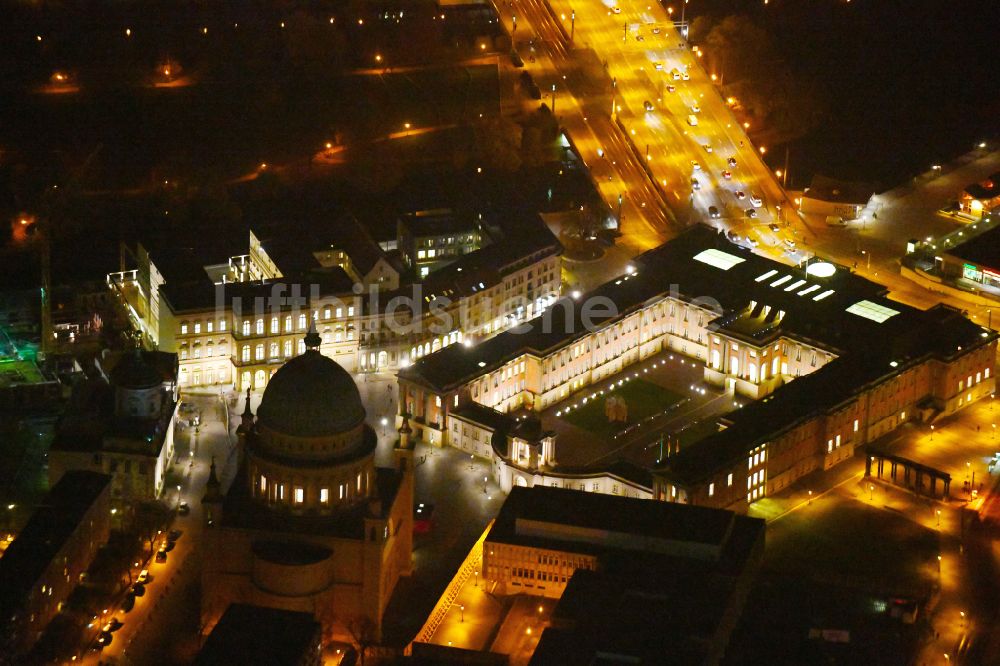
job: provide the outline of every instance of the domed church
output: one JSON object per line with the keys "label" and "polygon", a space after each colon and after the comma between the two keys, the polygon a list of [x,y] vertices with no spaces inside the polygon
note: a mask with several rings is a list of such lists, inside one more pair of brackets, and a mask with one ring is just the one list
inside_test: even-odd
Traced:
{"label": "domed church", "polygon": [[321,340],[313,327],[305,337],[306,351],[283,365],[268,383],[255,417],[250,411],[249,396],[238,432],[239,472],[225,495],[221,492],[214,463],[203,502],[207,521],[202,583],[201,630],[206,636],[232,601],[312,613],[322,625],[325,639],[347,639],[346,624],[362,622],[380,634],[383,613],[400,576],[411,573],[413,480],[412,451],[407,423],[402,424],[393,468],[379,468],[374,465],[377,437],[365,420],[366,412],[353,379],[339,364],[318,352]]}

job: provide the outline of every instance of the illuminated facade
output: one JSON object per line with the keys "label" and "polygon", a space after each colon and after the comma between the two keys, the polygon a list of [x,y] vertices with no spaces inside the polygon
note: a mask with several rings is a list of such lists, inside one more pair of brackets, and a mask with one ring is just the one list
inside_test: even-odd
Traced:
{"label": "illuminated facade", "polygon": [[236,478],[224,495],[213,470],[204,502],[208,522],[206,551],[214,554],[203,564],[202,631],[207,634],[233,600],[292,611],[312,612],[322,626],[325,639],[348,638],[347,623],[366,622],[379,632],[384,611],[399,578],[411,572],[413,471],[412,450],[404,431],[395,450],[396,468],[375,467],[376,434],[365,423],[365,410],[350,373],[319,352],[321,338],[313,328],[305,337],[306,351],[283,365],[266,388],[255,419],[247,407],[239,430],[241,458]]}
{"label": "illuminated facade", "polygon": [[[395,370],[443,347],[495,334],[542,311],[558,297],[561,279],[559,244],[540,220],[519,220],[502,242],[463,254],[422,280],[395,253],[385,253],[357,224],[340,227],[332,244],[291,238],[263,241],[251,230],[247,251],[219,248],[217,254],[200,261],[189,253],[174,249],[150,251],[141,244],[124,252],[123,264],[138,267],[108,275],[108,286],[118,295],[135,327],[160,349],[176,351],[180,360],[179,381],[181,387],[227,387],[262,390],[281,364],[302,352],[301,339],[313,319],[322,338],[321,351],[351,372]],[[313,242],[320,249],[304,250]]]}
{"label": "illuminated facade", "polygon": [[[824,261],[794,268],[754,254],[731,243],[708,227],[699,227],[637,258],[629,273],[577,298],[564,298],[527,324],[471,347],[448,348],[399,371],[400,411],[412,417],[417,438],[435,445],[466,446],[460,412],[471,402],[502,412],[548,409],[602,380],[610,379],[633,363],[668,349],[703,362],[704,381],[756,402],[722,420],[728,431],[705,441],[734,440],[716,456],[707,456],[714,474],[692,486],[682,472],[686,458],[705,460],[705,456],[683,453],[660,471],[654,493],[658,498],[726,506],[743,505],[777,491],[814,469],[824,469],[850,457],[852,449],[912,419],[930,420],[992,392],[994,336],[943,306],[925,312],[887,300],[885,288]],[[741,425],[752,412],[770,410],[776,416],[762,418],[751,438]],[[824,405],[822,423],[811,420],[815,405]],[[950,350],[936,344],[941,340],[958,340]],[[800,425],[786,431],[787,424],[808,415]],[[957,389],[959,379],[943,380],[958,372],[965,388]],[[842,396],[846,403],[827,403],[833,395]],[[798,403],[787,402],[785,396],[801,394]]]}

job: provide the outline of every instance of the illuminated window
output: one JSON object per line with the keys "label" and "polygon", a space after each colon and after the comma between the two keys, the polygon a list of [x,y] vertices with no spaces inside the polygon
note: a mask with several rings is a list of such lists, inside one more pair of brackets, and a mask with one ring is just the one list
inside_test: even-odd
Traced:
{"label": "illuminated window", "polygon": [[299,340],[298,343],[297,347],[298,353],[300,355],[305,353],[305,344],[304,340]]}
{"label": "illuminated window", "polygon": [[833,448],[833,441],[834,440],[830,439],[828,441],[828,453],[831,452],[832,452]]}
{"label": "illuminated window", "polygon": [[182,323],[181,326],[181,334],[183,335],[188,333],[188,326],[186,323]]}
{"label": "illuminated window", "polygon": [[350,317],[354,316],[354,306],[349,306],[348,309],[348,316]]}
{"label": "illuminated window", "polygon": [[329,502],[329,488],[320,488],[320,502],[324,504]]}
{"label": "illuminated window", "polygon": [[285,498],[285,484],[280,484],[277,486],[278,492],[278,499],[280,500],[284,500]]}
{"label": "illuminated window", "polygon": [[200,334],[201,330],[201,323],[197,321],[194,325],[193,329],[195,334]]}
{"label": "illuminated window", "polygon": [[336,317],[340,319],[343,315],[343,310],[341,307],[337,307],[335,313],[336,311]]}
{"label": "illuminated window", "polygon": [[988,379],[990,376],[990,368],[988,367],[984,369],[984,377]]}
{"label": "illuminated window", "polygon": [[426,251],[424,250],[418,250],[417,254],[417,258],[420,259],[424,259],[426,256]]}
{"label": "illuminated window", "polygon": [[435,404],[437,407],[441,407],[442,402],[441,401],[441,397],[439,396],[435,396]]}
{"label": "illuminated window", "polygon": [[343,500],[345,496],[345,484],[340,484],[339,487],[339,499]]}
{"label": "illuminated window", "polygon": [[710,482],[708,490],[708,496],[710,497],[714,496],[714,490],[715,484]]}
{"label": "illuminated window", "polygon": [[271,342],[270,345],[270,358],[278,358],[278,353],[279,347],[277,342]]}
{"label": "illuminated window", "polygon": [[264,320],[261,318],[257,318],[255,326],[255,331],[258,336],[264,334]]}
{"label": "illuminated window", "polygon": [[241,350],[241,362],[250,362],[250,349],[249,345],[244,345]]}
{"label": "illuminated window", "polygon": [[255,360],[259,361],[264,359],[264,344],[257,344],[255,350]]}
{"label": "illuminated window", "polygon": [[284,326],[285,332],[292,332],[292,318],[289,314],[285,318]]}
{"label": "illuminated window", "polygon": [[283,353],[284,357],[289,357],[292,353],[292,340],[285,340],[283,343]]}
{"label": "illuminated window", "polygon": [[226,329],[226,323],[225,319],[220,319],[219,322],[219,331],[225,331]]}
{"label": "illuminated window", "polygon": [[841,445],[841,435],[837,434],[835,438],[835,445],[838,449]]}
{"label": "illuminated window", "polygon": [[270,330],[271,333],[278,333],[280,329],[279,328],[279,319],[277,316],[271,317]]}
{"label": "illuminated window", "polygon": [[360,472],[357,474],[356,481],[356,486],[359,493],[361,490],[362,476]]}
{"label": "illuminated window", "polygon": [[855,418],[853,425],[853,430],[854,432],[858,432],[859,428],[859,420]]}
{"label": "illuminated window", "polygon": [[188,351],[185,349],[181,349],[180,354],[180,359],[185,361],[188,357]]}
{"label": "illuminated window", "polygon": [[727,486],[732,486],[733,484],[733,474],[729,473],[727,477]]}
{"label": "illuminated window", "polygon": [[330,319],[331,317],[331,308],[327,306],[324,310],[324,318],[326,319]]}
{"label": "illuminated window", "polygon": [[304,330],[307,325],[307,319],[305,314],[299,314],[298,326],[300,330]]}
{"label": "illuminated window", "polygon": [[266,477],[267,476],[261,475],[260,480],[260,490],[262,494],[266,493],[267,487],[267,481]]}
{"label": "illuminated window", "polygon": [[206,322],[206,331],[209,333],[213,332],[214,322],[210,320]]}
{"label": "illuminated window", "polygon": [[901,420],[905,421],[906,419],[906,412],[904,411],[902,412],[901,413]]}
{"label": "illuminated window", "polygon": [[301,487],[295,487],[294,492],[294,500],[296,504],[300,504],[304,502],[304,489]]}
{"label": "illuminated window", "polygon": [[249,336],[251,329],[251,324],[249,320],[245,320],[242,324],[242,336]]}

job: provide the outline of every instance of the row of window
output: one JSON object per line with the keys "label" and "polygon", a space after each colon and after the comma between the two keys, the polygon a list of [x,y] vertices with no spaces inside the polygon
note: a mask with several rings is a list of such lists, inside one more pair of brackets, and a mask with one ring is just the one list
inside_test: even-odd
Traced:
{"label": "row of window", "polygon": [[[260,495],[275,501],[286,501],[286,483],[273,483],[269,492],[268,478],[263,474],[259,476],[258,485]],[[306,489],[302,486],[292,486],[290,498],[293,504],[300,505],[306,503]],[[338,500],[348,499],[352,496],[351,483],[340,483],[337,487]],[[318,500],[320,504],[330,504],[330,487],[321,487],[318,493]],[[361,494],[363,477],[359,471],[356,477],[356,488],[355,493]]]}

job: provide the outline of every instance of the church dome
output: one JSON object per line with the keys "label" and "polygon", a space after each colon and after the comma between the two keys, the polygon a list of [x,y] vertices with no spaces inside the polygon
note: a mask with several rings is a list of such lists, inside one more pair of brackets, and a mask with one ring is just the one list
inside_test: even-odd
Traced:
{"label": "church dome", "polygon": [[357,427],[364,421],[365,412],[358,389],[351,375],[333,360],[323,355],[314,347],[288,361],[275,373],[266,386],[257,414],[257,423],[273,432],[294,437],[322,437],[340,434]]}

